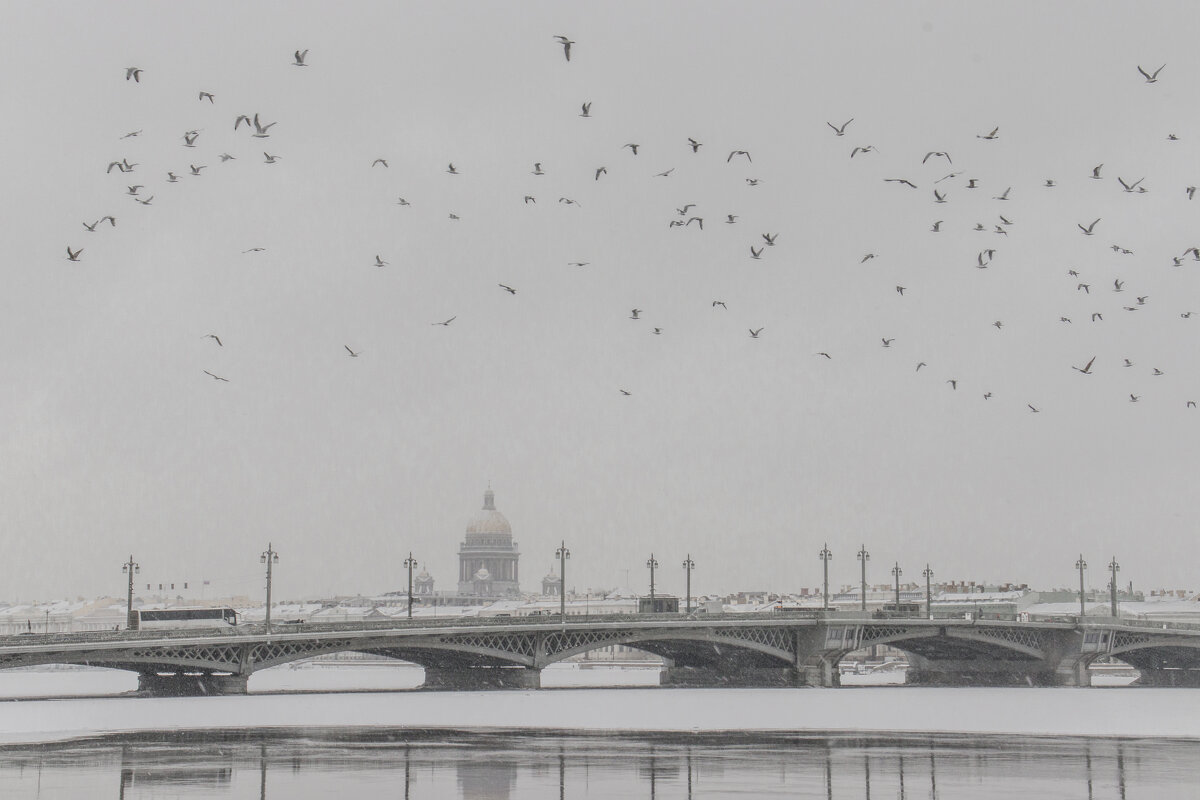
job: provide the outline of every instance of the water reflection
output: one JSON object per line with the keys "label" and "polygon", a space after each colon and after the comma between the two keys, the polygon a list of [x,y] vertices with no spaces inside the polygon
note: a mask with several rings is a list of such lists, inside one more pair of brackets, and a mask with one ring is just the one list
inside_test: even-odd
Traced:
{"label": "water reflection", "polygon": [[1200,777],[1200,742],[1132,740],[1033,739],[958,736],[885,738],[739,735],[671,738],[564,737],[511,734],[422,733],[409,731],[311,732],[291,737],[264,730],[187,736],[169,733],[119,739],[107,738],[39,748],[11,748],[0,753],[0,797],[88,799],[105,795],[101,787],[116,784],[116,798],[230,798],[389,797],[474,800],[500,800],[632,797],[659,800],[700,800],[737,794],[762,798],[803,797],[849,800],[865,798],[973,798],[1052,797],[1102,799],[1191,797]]}

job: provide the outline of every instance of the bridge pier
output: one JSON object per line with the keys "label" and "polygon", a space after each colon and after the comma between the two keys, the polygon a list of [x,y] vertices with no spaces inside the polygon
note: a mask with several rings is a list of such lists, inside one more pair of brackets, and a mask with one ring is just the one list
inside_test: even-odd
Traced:
{"label": "bridge pier", "polygon": [[540,676],[540,669],[513,666],[497,667],[435,667],[425,666],[425,679],[421,689],[453,690],[541,689]]}
{"label": "bridge pier", "polygon": [[819,658],[804,664],[798,668],[804,686],[819,688],[837,688],[841,686],[840,675],[837,665],[826,658]]}
{"label": "bridge pier", "polygon": [[718,666],[695,667],[670,665],[664,667],[660,677],[660,686],[687,687],[791,687],[804,685],[801,672],[792,666],[727,668]]}
{"label": "bridge pier", "polygon": [[910,667],[906,670],[905,683],[912,685],[958,686],[1062,686],[1059,673],[1039,659],[1031,661],[979,659],[932,660],[909,653]]}
{"label": "bridge pier", "polygon": [[207,673],[194,674],[182,673],[163,674],[153,673],[139,673],[138,693],[146,696],[157,697],[174,697],[247,694],[249,674],[228,674],[222,675]]}

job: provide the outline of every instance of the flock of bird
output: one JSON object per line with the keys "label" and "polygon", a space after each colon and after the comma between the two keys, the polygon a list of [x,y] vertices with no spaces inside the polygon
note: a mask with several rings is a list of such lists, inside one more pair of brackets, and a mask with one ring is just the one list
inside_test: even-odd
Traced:
{"label": "flock of bird", "polygon": [[[931,182],[902,175],[883,177],[882,182],[938,208],[953,202],[951,195],[958,192],[987,192],[981,179],[970,176],[964,162],[957,166],[949,149],[929,149],[919,161],[920,166],[944,164],[947,173]],[[154,174],[124,155],[107,163],[106,175],[122,175],[123,197],[149,207],[158,195],[148,186],[198,179],[211,167],[195,158],[181,159],[181,166]],[[1099,304],[1083,318],[1066,312],[1057,319],[1060,325],[1104,324],[1106,313],[1143,312],[1153,308],[1149,294],[1130,286],[1127,278],[1115,277],[1109,290],[1122,299],[1116,304]],[[1007,186],[991,190],[990,199],[996,203],[996,222],[975,222],[971,230],[1004,241],[1019,229],[1017,222],[1020,196],[1032,187]],[[258,112],[229,114],[232,131],[267,144],[278,122],[266,120]],[[1127,357],[1086,354],[1079,364],[1062,365],[1087,379],[1110,366],[1132,370],[1138,367]],[[674,206],[674,214],[666,214],[667,229],[705,231],[706,216],[694,202]],[[767,230],[748,234],[743,257],[756,261],[765,260],[779,242],[780,232]],[[1080,268],[1063,264],[1064,291],[1088,297],[1101,288],[1096,277],[1086,277]],[[1003,263],[1002,245],[987,243],[965,266],[987,271]],[[732,147],[717,154],[729,168],[762,169],[749,150]],[[1178,268],[1200,260],[1200,247],[1194,242],[1179,242],[1168,266]],[[854,165],[877,158],[881,149],[870,143],[860,143],[841,151]],[[1149,193],[1145,177],[1116,175],[1121,192],[1135,196]],[[700,160],[713,148],[693,136],[680,136],[679,149]],[[118,217],[110,212],[92,222],[83,222],[81,236],[102,236],[102,222],[116,228]],[[837,124],[826,120],[831,140],[841,141],[854,134],[854,117]],[[1103,231],[1104,217],[1074,222],[1079,235],[1092,238]],[[988,147],[1002,138],[1001,126],[986,125],[974,136]],[[203,144],[201,128],[194,128],[181,133],[181,146],[193,150]],[[629,140],[613,148],[635,159],[644,159],[642,143]],[[770,331],[766,324],[749,325],[742,335],[755,340],[767,339]],[[724,211],[715,217],[723,226],[745,226],[741,214]],[[575,41],[564,35],[553,37],[561,47],[565,63],[570,64]],[[66,248],[66,260],[80,263],[87,248],[72,241]],[[149,73],[133,65],[125,69],[125,80],[140,85]],[[1151,72],[1136,66],[1146,85],[1157,84],[1166,64]],[[586,169],[591,181],[611,180],[606,164]],[[937,218],[923,234],[943,235],[953,223]],[[286,164],[283,156],[262,149],[260,165]],[[1196,186],[1183,185],[1170,189],[1184,202],[1192,201]],[[309,69],[308,49],[295,51],[291,66]],[[216,107],[220,100],[213,92],[198,90],[198,103]],[[1104,183],[1104,164],[1098,164],[1086,175],[1078,177]],[[953,393],[967,389],[956,376],[940,376]],[[668,180],[676,173],[676,167],[654,172],[647,169],[648,178]],[[895,352],[896,336],[880,333],[879,346]],[[380,155],[364,168],[390,170],[389,159]],[[906,300],[915,292],[914,286],[895,284],[895,295]],[[537,180],[548,174],[541,161],[532,163],[529,173]],[[989,387],[971,387],[983,401],[999,396]],[[857,265],[886,260],[879,252],[864,253]],[[1040,413],[1043,405],[1034,398],[1020,398],[1031,413]],[[578,117],[593,119],[593,102],[582,101]],[[457,179],[467,173],[450,161],[443,172]],[[215,154],[221,165],[247,156],[221,152]],[[556,202],[565,207],[583,208],[580,201],[561,195]],[[840,357],[837,351],[824,350],[811,354],[830,362]],[[754,174],[742,178],[748,188],[758,187],[765,179]],[[1133,249],[1113,243],[1110,250],[1119,256],[1134,255]],[[1038,190],[1053,190],[1060,186],[1058,178],[1046,178]],[[203,368],[201,373],[216,381],[231,382],[227,376]],[[635,322],[646,320],[644,309],[633,307],[628,318]],[[729,312],[725,299],[711,300],[713,312]],[[427,322],[433,326],[450,327],[458,315]],[[517,193],[526,206],[539,202],[536,193]],[[386,268],[390,262],[381,254],[375,254],[371,267]],[[497,289],[515,298],[519,288],[498,282]],[[358,359],[364,351],[343,343],[348,358]],[[225,346],[217,333],[203,333],[218,349]],[[927,361],[917,360],[913,372],[934,370]],[[136,140],[144,131],[135,130],[118,137],[123,141]],[[632,397],[636,393],[628,387],[617,387],[620,397]],[[1167,374],[1156,365],[1147,374],[1155,378]],[[1006,327],[1004,320],[987,321],[999,332]],[[1177,314],[1182,321],[1192,319],[1193,313],[1185,309]],[[1140,402],[1145,393],[1132,392],[1127,401]],[[590,261],[572,261],[569,267],[588,268]],[[664,325],[650,327],[652,335],[664,335]],[[399,196],[398,206],[412,206],[410,200]],[[241,251],[246,254],[263,252],[262,246]],[[1181,398],[1188,409],[1197,406],[1193,400]],[[1180,141],[1175,133],[1167,134],[1168,141]],[[458,220],[460,216],[450,211],[449,219]]]}

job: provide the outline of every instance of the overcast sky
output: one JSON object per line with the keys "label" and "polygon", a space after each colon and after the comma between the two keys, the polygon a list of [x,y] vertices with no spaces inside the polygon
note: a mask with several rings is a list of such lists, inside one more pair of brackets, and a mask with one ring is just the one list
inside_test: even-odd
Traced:
{"label": "overcast sky", "polygon": [[[888,582],[893,561],[914,581],[928,561],[938,578],[1070,586],[1081,551],[1096,587],[1114,554],[1135,588],[1196,587],[1199,443],[1200,263],[1183,251],[1200,244],[1200,205],[1185,190],[1200,183],[1200,69],[1193,3],[669,3],[44,3],[8,2],[0,39],[5,159],[0,482],[4,543],[0,582],[5,599],[123,593],[122,563],[132,552],[147,582],[210,580],[213,593],[259,593],[259,554],[271,541],[280,554],[276,598],[399,590],[409,550],[446,590],[455,588],[458,545],[489,481],[522,549],[522,587],[537,590],[561,539],[572,551],[570,586],[644,585],[650,552],[660,560],[659,590],[683,592],[682,558],[691,552],[696,592],[819,586],[821,544],[830,543],[834,584],[857,581],[856,549],[866,543],[873,582]],[[259,114],[269,136],[255,139],[237,116]],[[556,34],[574,40],[568,63]]]}

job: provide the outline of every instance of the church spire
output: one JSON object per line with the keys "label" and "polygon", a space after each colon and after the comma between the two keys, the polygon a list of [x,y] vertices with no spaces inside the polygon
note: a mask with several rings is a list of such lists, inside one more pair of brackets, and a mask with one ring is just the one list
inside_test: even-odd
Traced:
{"label": "church spire", "polygon": [[483,510],[495,510],[494,499],[494,494],[489,484],[487,489],[484,494],[484,501]]}

